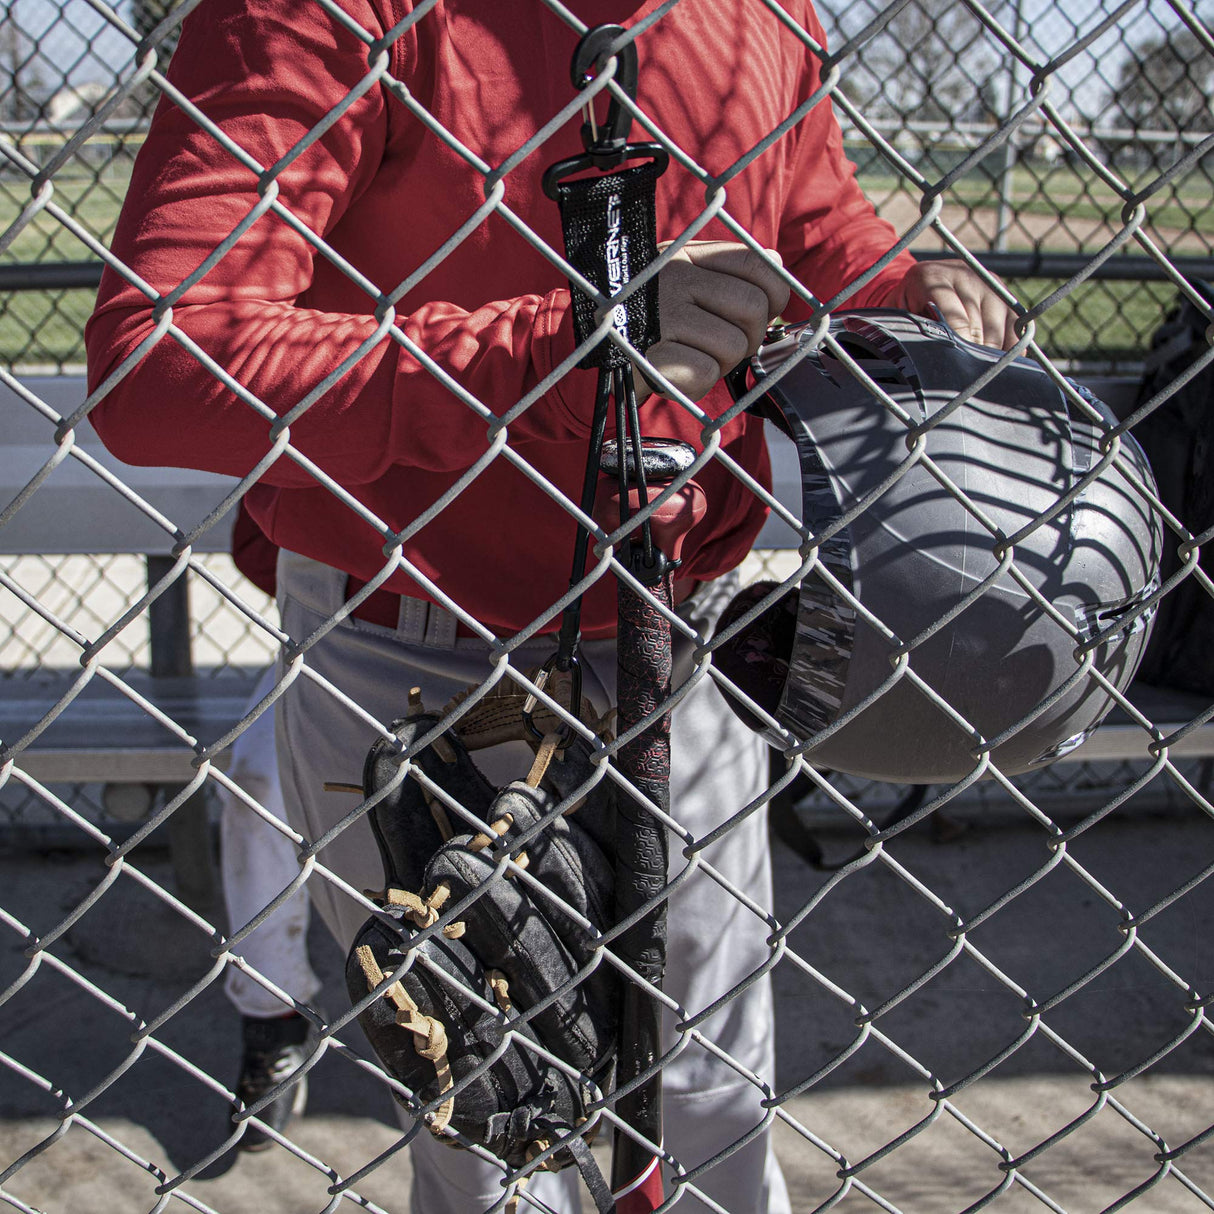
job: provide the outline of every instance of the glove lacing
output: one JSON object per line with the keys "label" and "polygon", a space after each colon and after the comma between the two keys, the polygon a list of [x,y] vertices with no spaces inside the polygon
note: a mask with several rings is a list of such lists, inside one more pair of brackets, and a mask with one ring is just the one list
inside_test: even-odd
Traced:
{"label": "glove lacing", "polygon": [[[452,1075],[447,1055],[448,1039],[445,1027],[440,1020],[422,1013],[398,979],[382,995],[396,1008],[395,1023],[415,1035],[414,1048],[418,1055],[434,1064],[440,1095],[453,1087]],[[383,983],[386,977],[380,968],[370,947],[362,944],[355,952],[367,981],[369,991],[373,991]],[[454,1110],[454,1098],[444,1101],[428,1120],[428,1127],[434,1134],[446,1130]]]}

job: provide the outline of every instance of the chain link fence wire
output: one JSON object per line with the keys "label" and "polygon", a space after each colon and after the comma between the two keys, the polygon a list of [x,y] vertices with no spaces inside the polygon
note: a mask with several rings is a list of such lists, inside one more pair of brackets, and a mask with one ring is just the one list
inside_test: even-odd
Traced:
{"label": "chain link fence wire", "polygon": [[[909,3],[890,19],[845,75],[840,88],[861,109],[868,122],[931,181],[965,165],[943,197],[945,220],[960,242],[1014,283],[1020,298],[1030,305],[1044,299],[1120,227],[1124,197],[1104,179],[1098,165],[1112,169],[1131,190],[1157,180],[1168,166],[1184,164],[1155,196],[1147,226],[1172,258],[1200,277],[1210,274],[1209,157],[1199,152],[1211,129],[1211,67],[1203,24],[1192,27],[1168,5],[1035,5],[1019,2],[994,7],[991,13],[1025,51],[1025,59],[1006,53],[964,4]],[[1058,302],[1042,320],[1038,338],[1052,356],[1085,367],[1132,368],[1141,355],[1142,333],[1150,332],[1175,296],[1156,268],[1130,248]],[[869,147],[856,156],[867,193],[902,230],[918,216],[921,196],[914,182],[890,167],[877,148]],[[1033,64],[1058,63],[1050,78],[1061,117],[1084,147],[1080,152],[1042,112],[1015,115],[1032,86]],[[882,5],[869,3],[828,7],[840,36],[862,29],[880,13]],[[1014,121],[1015,130],[996,146],[988,142],[992,129]],[[970,152],[985,145],[989,153],[970,163]],[[926,233],[920,248],[937,248]]]}
{"label": "chain link fence wire", "polygon": [[[273,610],[227,567],[195,549],[262,469],[217,495],[200,523],[165,518],[134,485],[100,465],[77,438],[86,410],[64,416],[23,385],[22,375],[76,367],[99,259],[130,276],[107,248],[151,104],[184,105],[162,72],[189,0],[168,14],[146,2],[116,9],[98,0],[11,0],[0,26],[7,73],[1,146],[4,385],[46,423],[46,450],[0,510],[0,530],[49,501],[59,465],[79,465],[166,533],[172,553],[155,567],[130,558],[6,558],[0,569],[4,685],[51,683],[55,698],[0,743],[0,787],[13,818],[50,821],[79,839],[83,856],[0,857],[0,1202],[12,1209],[271,1210],[284,1192],[292,1209],[403,1211],[408,1144],[421,1128],[367,1112],[392,1089],[417,1113],[432,1111],[381,1071],[343,994],[299,1005],[244,958],[243,941],[301,885],[378,909],[317,856],[323,844],[279,823],[225,770],[233,743],[257,716],[242,707],[194,732],[146,692],[155,603],[189,578],[195,676],[279,656],[280,688],[298,678],[341,696],[308,661],[317,636],[286,636]],[[1162,731],[1112,684],[1108,688],[1141,737],[1131,754],[1103,765],[1058,764],[1022,782],[1003,777],[981,739],[970,776],[926,791],[908,817],[887,826],[880,797],[900,805],[905,790],[834,775],[811,764],[793,737],[764,795],[701,839],[668,821],[673,848],[764,928],[764,962],[710,1007],[673,1006],[677,1053],[714,1049],[703,1022],[770,972],[779,1004],[777,1073],[758,1075],[720,1051],[774,1127],[795,1210],[1214,1209],[1210,927],[1214,839],[1208,765],[1170,755],[1214,714],[1209,707]],[[928,255],[945,250],[1006,274],[1022,306],[1022,349],[1049,366],[1108,370],[1137,365],[1161,311],[1209,261],[1210,83],[1214,51],[1204,11],[1180,3],[1071,6],[913,3],[829,10],[835,60],[773,2],[764,1],[808,52],[835,67],[826,77],[864,187],[902,235]],[[264,1102],[226,1118],[233,1096],[231,1061],[202,1027],[223,1015],[222,980],[233,969],[314,1023],[308,1067],[328,1092],[350,1091],[354,1132],[305,1119],[271,1136],[266,1164],[231,1168],[231,1151]],[[161,790],[122,832],[86,787],[30,774],[41,738],[93,690],[170,735],[192,775]],[[242,924],[186,892],[182,872],[151,843],[220,787],[298,850],[298,878],[267,893],[264,912]],[[480,173],[489,210],[556,265],[562,259],[509,210],[501,182],[579,110],[575,100],[503,166],[483,165],[388,69],[383,45],[331,0],[303,0],[330,16],[335,38],[356,39],[369,50],[367,74],[296,147],[307,150],[368,90],[382,90],[397,120]],[[762,906],[721,872],[713,846],[781,800],[797,779],[803,825],[831,828],[831,866],[819,873],[778,852],[774,902]],[[484,421],[491,451],[573,515],[566,497],[511,446],[508,429],[551,383],[544,382],[500,419],[452,381],[453,402]],[[273,450],[380,533],[392,568],[404,540],[295,447],[282,427]],[[720,1210],[705,1189],[745,1143],[736,1140],[704,1160],[669,1159],[672,1197]],[[512,657],[521,637],[493,637],[416,567],[427,593],[492,644],[503,678],[546,699]],[[802,546],[786,579],[813,574],[819,538],[735,466],[729,471],[798,529]],[[500,1207],[545,1208],[527,1182],[535,1163],[503,1171]],[[1169,517],[1167,535],[1184,544],[1185,575],[1214,590],[1195,562],[1204,535]],[[375,303],[391,304],[316,233],[306,241]],[[280,165],[261,172],[265,221],[298,224],[276,195]],[[697,674],[737,697],[700,636]],[[441,14],[426,3],[387,35],[388,43]],[[1101,465],[1118,458],[1125,425],[1105,430]],[[451,911],[402,944],[409,955],[454,917]],[[536,14],[578,24],[556,0],[535,1]],[[704,430],[706,458],[727,465],[714,424]],[[207,368],[255,410],[230,367]],[[435,501],[430,516],[446,509],[483,463]],[[1135,508],[1159,516],[1159,503],[1139,480]],[[721,210],[720,181],[706,179],[706,216]],[[618,1122],[609,1098],[593,1110],[604,1130]],[[983,511],[942,474],[982,531]],[[470,223],[434,256],[427,272],[476,228]],[[1128,808],[1151,789],[1160,794],[1145,817]],[[221,143],[224,133],[195,108],[189,117]],[[377,336],[425,354],[387,324]],[[391,737],[386,723],[350,701],[372,729]],[[591,576],[621,572],[605,550]],[[166,312],[159,339],[185,339]],[[610,941],[598,940],[599,963],[616,964]],[[518,1021],[503,1010],[499,1029],[511,1039]],[[1015,575],[1015,552],[991,539]],[[369,812],[364,801],[331,834]],[[511,859],[491,880],[522,871]],[[1100,678],[1082,660],[1075,678]]]}
{"label": "chain link fence wire", "polygon": [[[128,553],[107,555],[11,556],[0,558],[0,567],[6,578],[48,609],[67,628],[88,636],[102,630],[145,592],[147,577],[146,561],[138,554]],[[222,678],[233,671],[264,666],[273,660],[276,647],[214,588],[214,581],[233,586],[263,614],[273,613],[273,601],[239,574],[227,553],[209,553],[197,558],[209,576],[190,581],[189,640],[195,666],[205,678]],[[63,630],[9,593],[0,608],[0,677],[17,682],[57,677],[57,673],[78,664],[79,648]],[[107,649],[107,665],[119,672],[150,668],[151,644],[147,617],[142,615]]]}

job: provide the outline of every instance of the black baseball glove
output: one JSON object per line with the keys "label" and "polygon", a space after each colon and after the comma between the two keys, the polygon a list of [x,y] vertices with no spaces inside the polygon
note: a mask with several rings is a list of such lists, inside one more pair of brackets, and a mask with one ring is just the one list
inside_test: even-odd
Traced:
{"label": "black baseball glove", "polygon": [[[386,1071],[413,1093],[406,1107],[438,1103],[426,1118],[429,1129],[447,1143],[478,1143],[514,1168],[559,1142],[563,1145],[544,1164],[553,1171],[576,1163],[601,1208],[610,1209],[610,1196],[580,1131],[590,1103],[610,1089],[616,1044],[618,975],[605,961],[583,973],[594,960],[594,933],[611,924],[613,869],[600,844],[611,836],[614,807],[608,779],[595,783],[590,747],[580,738],[557,750],[553,734],[540,748],[528,779],[495,790],[478,771],[460,734],[451,728],[411,758],[413,767],[402,775],[402,759],[440,721],[414,699],[410,716],[394,723],[395,744],[383,738],[372,747],[364,767],[364,794],[378,799],[368,813],[384,866],[385,889],[374,894],[384,913],[366,919],[347,957],[347,984],[364,1031]],[[454,909],[450,922],[418,945],[415,936]],[[507,1032],[514,1037],[497,1058]]]}

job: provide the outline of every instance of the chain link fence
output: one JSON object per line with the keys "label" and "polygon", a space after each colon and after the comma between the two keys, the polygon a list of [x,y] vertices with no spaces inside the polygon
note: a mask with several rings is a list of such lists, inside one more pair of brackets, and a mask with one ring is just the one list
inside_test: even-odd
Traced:
{"label": "chain link fence", "polygon": [[[140,555],[129,553],[116,555],[12,556],[0,560],[0,567],[9,581],[22,587],[67,627],[83,635],[94,635],[139,599],[146,589],[146,562]],[[263,667],[274,660],[274,645],[203,578],[191,582],[189,643],[196,667],[208,678],[222,678],[232,670]],[[6,678],[19,682],[51,677],[78,664],[79,648],[61,628],[9,595],[0,618],[0,665]],[[140,615],[132,631],[116,638],[107,652],[107,665],[119,673],[151,667],[151,640],[147,617]],[[273,613],[273,601],[241,577],[227,554],[208,554],[199,558],[212,580],[239,587],[241,596],[255,602],[263,614]]]}
{"label": "chain link fence", "polygon": [[[360,1032],[336,954],[322,960],[322,997],[294,999],[245,955],[250,932],[303,886],[318,899],[384,914],[325,849],[362,827],[375,802],[352,796],[342,818],[312,835],[276,820],[230,770],[233,746],[260,716],[245,698],[248,674],[277,657],[280,689],[319,688],[387,741],[394,736],[380,703],[342,691],[322,665],[335,605],[295,632],[220,552],[238,496],[286,466],[379,537],[388,572],[403,569],[493,656],[471,702],[503,680],[559,711],[521,659],[564,602],[555,599],[524,626],[488,628],[451,595],[434,565],[402,556],[414,536],[505,462],[519,474],[520,496],[500,505],[521,523],[530,503],[578,513],[522,436],[537,404],[577,372],[575,351],[506,402],[481,402],[394,313],[406,287],[380,284],[285,204],[292,167],[371,97],[430,154],[458,165],[482,190],[405,281],[413,292],[490,222],[565,273],[563,258],[512,205],[511,184],[550,162],[553,142],[581,109],[561,70],[546,121],[497,165],[460,140],[443,102],[392,74],[396,46],[426,46],[459,7],[424,2],[376,32],[336,0],[302,0],[335,45],[353,46],[361,67],[328,112],[299,126],[290,154],[263,165],[162,75],[182,18],[208,3],[11,0],[0,23],[7,87],[0,99],[0,382],[44,433],[36,456],[23,447],[0,513],[0,544],[31,516],[48,526],[68,469],[91,478],[162,534],[159,549],[0,557],[0,681],[10,705],[0,739],[0,832],[76,844],[72,852],[0,851],[0,1203],[15,1210],[407,1210],[408,1146],[466,1077],[428,1101],[387,1076]],[[961,778],[910,787],[829,770],[811,760],[810,735],[766,714],[782,745],[764,790],[707,822],[657,815],[680,870],[659,901],[707,883],[722,920],[745,919],[728,981],[694,998],[647,989],[667,1010],[666,1070],[698,1057],[707,1075],[727,1075],[746,1126],[681,1154],[682,1124],[667,1120],[665,1208],[743,1210],[727,1183],[771,1131],[795,1210],[1190,1210],[1214,1208],[1214,1048],[1208,1016],[1214,831],[1209,758],[1195,746],[1214,709],[1186,697],[1182,717],[1153,717],[1096,663],[1099,648],[1132,628],[1120,616],[1085,633],[1031,587],[1023,548],[1111,468],[1131,486],[1123,508],[1178,544],[1183,568],[1162,587],[1212,586],[1198,564],[1206,521],[1168,515],[1132,463],[1127,426],[1070,392],[1067,416],[1101,428],[1081,485],[1009,532],[920,441],[970,402],[969,388],[919,427],[833,337],[800,350],[795,363],[826,349],[843,379],[863,378],[873,412],[896,418],[910,454],[878,494],[843,503],[849,526],[919,466],[961,506],[998,567],[965,602],[971,606],[1006,576],[1063,632],[1077,662],[1069,683],[1111,696],[1131,740],[1120,753],[1004,777],[985,737],[916,674],[916,658],[960,609],[953,600],[919,636],[893,638],[889,692],[915,684],[923,713],[952,714],[970,739],[973,765]],[[1210,272],[1213,44],[1206,11],[1183,4],[894,3],[823,8],[831,51],[773,0],[715,14],[726,43],[755,9],[821,71],[824,85],[779,117],[794,131],[832,98],[863,191],[919,256],[956,255],[1007,280],[1021,316],[1019,349],[1052,373],[1137,374],[1162,314]],[[325,378],[326,390],[390,342],[448,388],[450,407],[479,425],[484,457],[449,474],[417,517],[386,521],[358,478],[331,474],[300,437],[323,391],[267,407],[244,381],[258,372],[217,362],[190,334],[185,308],[156,307],[156,334],[129,352],[104,389],[116,392],[162,342],[177,342],[271,432],[267,459],[238,471],[189,519],[161,511],[138,471],[103,463],[82,437],[102,391],[62,410],[30,389],[31,376],[77,373],[103,260],[154,304],[159,295],[109,251],[135,159],[158,100],[226,149],[258,179],[249,221],[291,230],[379,329]],[[233,1150],[299,1073],[249,1108],[235,1099],[232,1059],[212,1027],[229,1017],[220,986],[232,972],[307,1018],[314,1115],[268,1133],[270,1151],[233,1166]],[[233,923],[188,869],[206,863],[217,794],[291,844],[295,877],[266,890],[259,915]],[[674,406],[697,421],[704,470],[761,499],[799,535],[799,550],[748,558],[743,582],[826,583],[864,619],[873,615],[825,563],[831,537],[770,493],[721,446],[721,426],[684,399]],[[95,695],[94,725],[161,731],[136,761],[118,741],[106,780],[53,779],[79,760],[81,710]],[[741,162],[709,172],[643,110],[636,116],[706,198],[698,215],[753,243],[724,202]],[[399,979],[426,964],[423,948],[491,887],[524,879],[517,854],[503,850],[485,886],[418,930],[402,927]],[[566,1209],[538,1176],[549,1141],[518,1166],[496,1168],[501,1199],[462,1208]],[[760,717],[764,707],[717,669],[722,643],[679,617],[696,653],[681,696],[710,683]],[[726,856],[770,817],[793,853],[773,844],[774,890],[734,877]],[[753,1016],[772,983],[777,1058],[732,1056],[719,1021]],[[629,1138],[612,1094],[585,1074],[600,1161],[612,1130]],[[485,1004],[503,1048],[520,1048],[535,1010]],[[592,925],[587,973],[626,969],[612,925]],[[639,9],[634,35],[645,50],[686,0]],[[623,575],[599,526],[588,584]],[[581,30],[581,21],[556,0],[534,0],[534,21]],[[217,240],[207,268],[240,253],[245,223]],[[618,744],[582,730],[594,756],[614,773]],[[414,746],[402,771],[439,799]],[[188,583],[190,600],[166,637],[163,609]],[[181,776],[123,777],[123,762],[160,773],[169,754]],[[188,683],[190,702],[156,698],[163,679]],[[488,120],[506,100],[488,93],[469,103]],[[1126,609],[1149,616],[1157,583]],[[773,122],[754,156],[767,154],[783,132]],[[389,1090],[404,1098],[400,1126],[385,1107]],[[604,75],[591,90],[629,101]]]}

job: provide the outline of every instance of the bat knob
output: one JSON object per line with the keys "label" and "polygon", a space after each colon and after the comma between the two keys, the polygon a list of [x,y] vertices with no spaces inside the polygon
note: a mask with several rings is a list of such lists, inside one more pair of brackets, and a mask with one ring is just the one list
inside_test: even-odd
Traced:
{"label": "bat knob", "polygon": [[[650,515],[650,526],[654,544],[668,559],[668,569],[679,561],[685,537],[707,512],[707,501],[703,489],[691,479]],[[690,445],[677,440],[646,438],[642,440],[642,468],[651,499],[693,464],[696,453]],[[601,472],[595,506],[595,517],[606,530],[613,531],[619,527],[621,519],[619,480],[619,444],[610,440],[604,443],[600,465]],[[639,491],[634,485],[629,488],[628,512],[630,517],[640,509]],[[635,463],[632,450],[626,447],[626,470],[630,484],[635,480]]]}

